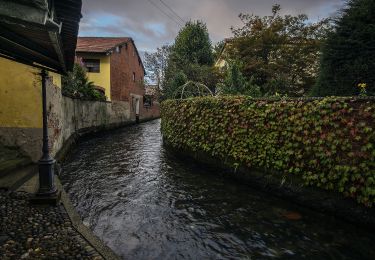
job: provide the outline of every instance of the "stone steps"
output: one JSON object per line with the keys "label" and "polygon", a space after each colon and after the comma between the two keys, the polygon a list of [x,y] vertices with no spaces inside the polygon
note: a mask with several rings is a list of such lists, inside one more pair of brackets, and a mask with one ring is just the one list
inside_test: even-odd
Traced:
{"label": "stone steps", "polygon": [[7,171],[5,175],[4,172],[0,177],[0,189],[7,190],[15,191],[16,190],[38,173],[38,168],[36,164],[32,164],[22,167],[21,167]]}

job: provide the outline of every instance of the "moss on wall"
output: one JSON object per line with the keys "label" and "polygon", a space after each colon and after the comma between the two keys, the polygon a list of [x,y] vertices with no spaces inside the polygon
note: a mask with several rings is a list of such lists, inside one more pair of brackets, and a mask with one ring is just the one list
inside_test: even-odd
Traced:
{"label": "moss on wall", "polygon": [[161,110],[163,138],[175,148],[181,148],[193,151],[203,151],[217,158],[234,162],[233,167],[243,166],[280,173],[280,178],[286,175],[299,176],[306,186],[316,186],[323,189],[336,191],[354,199],[367,206],[372,206],[375,200],[375,99],[333,98],[303,100],[299,99],[291,100],[256,100],[244,97],[226,97],[222,98],[200,98],[184,100],[169,100],[162,103]]}

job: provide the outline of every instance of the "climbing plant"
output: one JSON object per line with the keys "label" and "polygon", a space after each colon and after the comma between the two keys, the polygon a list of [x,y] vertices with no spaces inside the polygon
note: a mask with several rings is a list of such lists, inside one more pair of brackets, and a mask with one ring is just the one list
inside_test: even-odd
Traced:
{"label": "climbing plant", "polygon": [[305,184],[315,186],[328,190],[334,190],[354,199],[367,206],[372,206],[375,200],[375,103],[373,99],[332,98],[316,99],[282,99],[276,100],[256,99],[240,96],[215,98],[209,97],[180,100],[167,100],[161,104],[162,127],[163,139],[174,148],[190,150],[191,152],[202,151],[221,160],[233,161],[236,166],[240,165],[279,173],[281,178],[288,175],[298,175]]}

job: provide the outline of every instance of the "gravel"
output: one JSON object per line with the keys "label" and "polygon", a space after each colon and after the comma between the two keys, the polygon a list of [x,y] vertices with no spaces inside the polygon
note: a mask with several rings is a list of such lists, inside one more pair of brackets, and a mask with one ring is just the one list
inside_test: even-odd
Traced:
{"label": "gravel", "polygon": [[47,206],[33,205],[29,203],[30,195],[25,193],[15,192],[0,191],[0,259],[92,259],[96,260],[103,259],[93,247],[74,229],[66,211],[62,205],[54,206]]}

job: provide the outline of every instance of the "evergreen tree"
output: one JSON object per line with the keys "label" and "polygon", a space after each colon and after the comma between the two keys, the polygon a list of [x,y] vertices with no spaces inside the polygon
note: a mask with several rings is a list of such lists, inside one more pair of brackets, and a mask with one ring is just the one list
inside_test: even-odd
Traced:
{"label": "evergreen tree", "polygon": [[260,97],[262,94],[260,90],[260,87],[254,84],[254,78],[251,78],[250,81],[245,78],[242,73],[240,69],[240,65],[236,62],[231,62],[228,66],[225,76],[224,82],[222,84],[218,84],[218,93],[226,95],[247,95],[253,97]]}
{"label": "evergreen tree", "polygon": [[173,98],[173,94],[182,78],[184,74],[186,78],[185,82],[192,81],[201,83],[213,89],[217,82],[216,77],[216,73],[213,67],[214,58],[212,50],[212,46],[207,29],[206,25],[200,21],[189,22],[181,29],[176,38],[173,46],[171,47],[165,71],[163,85],[166,89],[163,94],[165,98]]}
{"label": "evergreen tree", "polygon": [[365,82],[367,86],[367,94],[375,95],[375,48],[375,0],[350,0],[342,13],[341,18],[335,22],[335,29],[330,35],[323,49],[319,79],[312,92],[313,96],[327,96],[331,95],[344,96],[358,95],[360,91],[358,85]]}
{"label": "evergreen tree", "polygon": [[75,63],[72,71],[67,73],[67,75],[62,77],[62,94],[68,96],[87,100],[102,101],[106,101],[106,96],[95,89],[94,83],[88,80],[87,74],[85,68],[79,64]]}
{"label": "evergreen tree", "polygon": [[212,50],[212,46],[206,25],[200,21],[194,22],[187,22],[185,26],[180,31],[176,37],[172,52],[176,59],[178,59],[182,66],[186,64],[186,63],[204,65],[212,65],[214,60]]}

